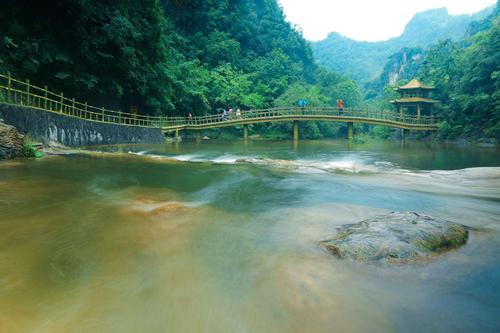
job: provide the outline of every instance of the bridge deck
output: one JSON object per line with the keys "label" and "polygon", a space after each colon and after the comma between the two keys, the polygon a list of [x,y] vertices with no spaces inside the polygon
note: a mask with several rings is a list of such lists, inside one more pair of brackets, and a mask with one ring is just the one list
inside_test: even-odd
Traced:
{"label": "bridge deck", "polygon": [[239,117],[233,114],[224,119],[221,115],[212,115],[197,117],[191,119],[185,118],[172,119],[162,123],[162,131],[167,132],[184,129],[197,130],[258,123],[265,122],[290,121],[312,121],[310,120],[376,124],[410,130],[423,130],[432,131],[438,129],[437,124],[433,116],[402,116],[397,113],[389,111],[350,109],[345,109],[341,112],[334,108],[274,108],[272,109],[243,111]]}

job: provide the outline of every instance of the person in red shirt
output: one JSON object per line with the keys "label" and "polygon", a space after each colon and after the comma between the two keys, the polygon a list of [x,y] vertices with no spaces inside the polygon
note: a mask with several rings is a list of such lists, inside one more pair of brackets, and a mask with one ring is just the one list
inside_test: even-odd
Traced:
{"label": "person in red shirt", "polygon": [[337,102],[337,106],[339,113],[342,113],[343,111],[344,106],[343,101],[342,99],[338,99]]}

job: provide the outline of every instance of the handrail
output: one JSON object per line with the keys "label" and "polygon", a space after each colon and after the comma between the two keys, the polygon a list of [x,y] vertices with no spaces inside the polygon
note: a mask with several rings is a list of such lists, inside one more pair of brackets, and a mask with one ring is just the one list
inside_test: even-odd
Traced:
{"label": "handrail", "polygon": [[[29,80],[23,81],[14,78],[9,74],[0,74],[0,103],[21,106],[25,106],[50,112],[57,113],[90,121],[142,127],[160,127],[166,124],[167,117],[163,116],[151,116],[112,110],[107,109],[103,107],[96,107],[68,98],[62,93],[58,94],[48,90],[47,85],[43,88],[31,84]],[[171,120],[184,117],[168,117]]]}
{"label": "handrail", "polygon": [[32,85],[29,80],[21,81],[11,77],[10,73],[6,75],[0,74],[0,103],[19,106],[24,106],[95,122],[117,124],[121,125],[160,128],[167,130],[189,127],[194,128],[220,124],[224,126],[230,124],[247,123],[252,121],[277,120],[284,118],[302,118],[313,119],[318,118],[318,120],[332,118],[343,121],[352,120],[364,120],[384,122],[388,124],[395,124],[420,127],[437,127],[437,122],[433,116],[424,116],[402,115],[393,111],[369,109],[346,108],[341,111],[334,107],[281,107],[243,111],[237,116],[235,111],[226,116],[219,114],[210,114],[202,116],[184,117],[150,116],[111,110],[104,108],[100,108],[65,97],[63,93],[58,94],[48,90],[47,85],[43,88]]}
{"label": "handrail", "polygon": [[293,107],[288,108],[276,108],[242,111],[240,115],[233,113],[226,116],[219,114],[214,115],[198,116],[186,119],[185,123],[171,122],[167,121],[167,125],[163,126],[164,129],[184,127],[201,127],[215,124],[246,123],[253,120],[257,121],[263,119],[270,120],[284,118],[297,118],[304,117],[308,119],[320,118],[318,120],[332,118],[349,120],[358,119],[362,120],[365,119],[398,123],[408,125],[436,126],[437,122],[433,116],[420,116],[402,115],[396,112],[383,110],[346,108],[341,111],[333,107],[311,107],[307,108]]}

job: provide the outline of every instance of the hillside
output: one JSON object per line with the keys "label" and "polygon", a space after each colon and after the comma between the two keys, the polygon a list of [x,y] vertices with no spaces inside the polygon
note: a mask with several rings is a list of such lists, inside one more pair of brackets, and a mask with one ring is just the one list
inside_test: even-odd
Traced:
{"label": "hillside", "polygon": [[[46,3],[24,0],[5,0],[0,16],[0,72],[10,71],[16,78],[29,79],[35,85],[48,85],[51,89],[90,103],[123,110],[136,106],[141,114],[204,114],[225,107],[261,108],[269,106],[292,85],[314,84],[318,79],[317,69],[309,44],[285,19],[281,8],[275,0],[217,1],[196,0],[190,1],[168,0],[151,0],[139,1],[121,0],[109,1],[67,0],[48,7]],[[338,76],[338,81],[347,80]]]}
{"label": "hillside", "polygon": [[500,17],[500,1],[494,12],[485,19],[477,21],[471,23],[466,36],[458,41],[447,40],[432,46],[425,50],[414,48],[404,48],[400,51],[390,56],[380,77],[366,85],[366,98],[373,98],[370,103],[389,107],[388,101],[394,99],[397,95],[390,86],[403,83],[415,77],[428,84],[436,87],[433,97],[442,102],[435,107],[434,114],[441,119],[439,137],[449,139],[462,138],[484,140],[488,142],[500,142]]}
{"label": "hillside", "polygon": [[472,22],[479,21],[489,15],[493,11],[493,6],[473,15],[461,15],[455,16],[449,15],[446,8],[435,9],[416,14],[406,26],[402,35],[386,41],[376,42],[366,42],[353,40],[336,33],[331,33],[325,40],[313,43],[313,53],[319,64],[327,68],[352,77],[359,85],[363,85],[367,82],[375,79],[380,75],[389,56],[399,51],[404,47],[411,47],[426,48],[442,40],[447,39],[457,40],[465,36]]}

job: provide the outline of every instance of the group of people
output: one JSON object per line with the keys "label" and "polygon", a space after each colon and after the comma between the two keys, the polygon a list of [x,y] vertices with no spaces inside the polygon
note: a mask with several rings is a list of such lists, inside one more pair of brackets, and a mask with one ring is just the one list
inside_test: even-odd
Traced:
{"label": "group of people", "polygon": [[[227,119],[232,118],[234,110],[231,108],[224,108],[221,118],[224,120],[229,120]],[[237,119],[241,119],[241,111],[239,107],[236,111],[235,115]]]}
{"label": "group of people", "polygon": [[[224,108],[221,117],[222,120],[228,120],[228,119],[233,117],[233,112],[235,111],[231,108]],[[338,99],[337,102],[337,106],[339,114],[340,113],[342,113],[344,108],[344,103],[342,99]],[[235,113],[236,120],[237,119],[241,119],[241,112],[240,108],[238,108]],[[188,113],[188,119],[190,123],[193,119],[192,113]]]}

